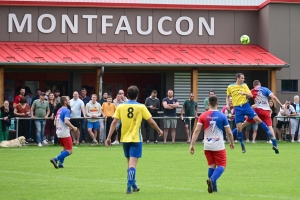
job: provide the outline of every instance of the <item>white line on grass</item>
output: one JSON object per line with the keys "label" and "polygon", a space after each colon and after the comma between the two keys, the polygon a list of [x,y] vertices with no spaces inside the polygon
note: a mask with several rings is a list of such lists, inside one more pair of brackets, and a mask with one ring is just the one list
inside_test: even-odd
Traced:
{"label": "white line on grass", "polygon": [[[75,181],[90,181],[111,184],[111,185],[120,184],[124,184],[124,181],[122,181],[116,182],[116,178],[113,182],[112,179],[107,180],[103,179],[87,179],[75,178],[71,177],[47,175],[43,174],[33,173],[28,173],[16,171],[0,170],[0,172],[4,174],[7,173],[20,175],[29,176],[35,176],[48,178],[61,179]],[[186,186],[185,188],[181,187],[171,187],[164,185],[159,185],[139,184],[139,186],[152,187],[157,188],[164,188],[170,190],[176,190],[198,192],[204,193],[208,192],[206,190],[187,188]],[[272,195],[250,194],[238,193],[233,193],[223,192],[221,193],[232,195],[247,196],[263,198],[272,199],[292,199],[289,197],[278,196]]]}

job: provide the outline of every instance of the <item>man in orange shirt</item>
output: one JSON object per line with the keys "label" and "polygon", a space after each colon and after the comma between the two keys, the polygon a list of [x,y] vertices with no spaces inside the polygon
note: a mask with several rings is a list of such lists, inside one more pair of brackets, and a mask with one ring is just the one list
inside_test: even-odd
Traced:
{"label": "man in orange shirt", "polygon": [[116,110],[116,106],[113,102],[112,104],[112,97],[109,95],[107,98],[107,102],[104,102],[102,106],[102,113],[104,118],[105,116],[106,120],[106,138],[107,138],[111,124],[113,120],[112,116],[113,116]]}

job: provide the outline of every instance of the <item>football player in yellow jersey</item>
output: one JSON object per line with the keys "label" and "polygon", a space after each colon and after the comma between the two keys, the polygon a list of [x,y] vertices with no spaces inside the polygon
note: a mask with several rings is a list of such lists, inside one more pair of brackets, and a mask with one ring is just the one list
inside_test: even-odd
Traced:
{"label": "football player in yellow jersey", "polygon": [[[235,111],[235,122],[236,124],[238,137],[241,144],[242,149],[242,153],[246,153],[246,150],[243,139],[242,127],[242,123],[243,123],[245,119],[244,117],[247,116],[250,120],[252,119],[264,129],[269,135],[271,134],[269,129],[267,125],[257,116],[257,114],[248,102],[247,98],[253,98],[253,96],[246,83],[244,83],[245,79],[244,74],[240,73],[237,73],[235,79],[236,77],[236,82],[228,86],[227,90],[226,103],[228,109],[230,108],[229,105],[229,98],[232,97],[232,101]],[[234,131],[233,134],[237,134]]]}
{"label": "football player in yellow jersey", "polygon": [[128,167],[127,174],[128,172],[127,180],[128,178],[126,194],[131,194],[132,192],[136,192],[141,190],[137,187],[135,177],[136,171],[136,167],[138,160],[142,155],[142,143],[143,141],[140,127],[141,125],[142,119],[145,119],[151,126],[154,129],[158,132],[159,136],[163,136],[163,131],[159,128],[144,104],[141,104],[136,101],[139,93],[139,89],[135,86],[130,86],[127,90],[129,101],[123,103],[118,106],[116,111],[113,117],[114,119],[111,125],[107,139],[105,143],[107,147],[111,145],[111,137],[114,131],[119,120],[122,120],[121,137],[120,141],[123,145],[124,154],[127,159],[128,163]]}

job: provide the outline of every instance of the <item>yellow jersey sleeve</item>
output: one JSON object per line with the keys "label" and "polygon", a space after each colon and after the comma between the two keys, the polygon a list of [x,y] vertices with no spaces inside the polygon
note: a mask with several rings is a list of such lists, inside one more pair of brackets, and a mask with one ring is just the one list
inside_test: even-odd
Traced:
{"label": "yellow jersey sleeve", "polygon": [[147,120],[151,118],[152,116],[146,107],[147,106],[143,106],[142,111],[143,115],[143,119]]}
{"label": "yellow jersey sleeve", "polygon": [[243,84],[244,90],[245,93],[250,94],[251,92],[248,86],[246,85],[248,84]]}
{"label": "yellow jersey sleeve", "polygon": [[226,90],[227,96],[231,96],[231,88],[230,84],[227,88],[227,92]]}

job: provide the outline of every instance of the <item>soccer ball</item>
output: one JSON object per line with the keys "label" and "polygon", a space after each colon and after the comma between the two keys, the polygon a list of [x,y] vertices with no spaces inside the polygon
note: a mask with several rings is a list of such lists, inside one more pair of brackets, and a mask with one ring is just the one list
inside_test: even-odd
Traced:
{"label": "soccer ball", "polygon": [[245,45],[250,43],[250,39],[248,35],[242,35],[240,39],[241,43]]}

